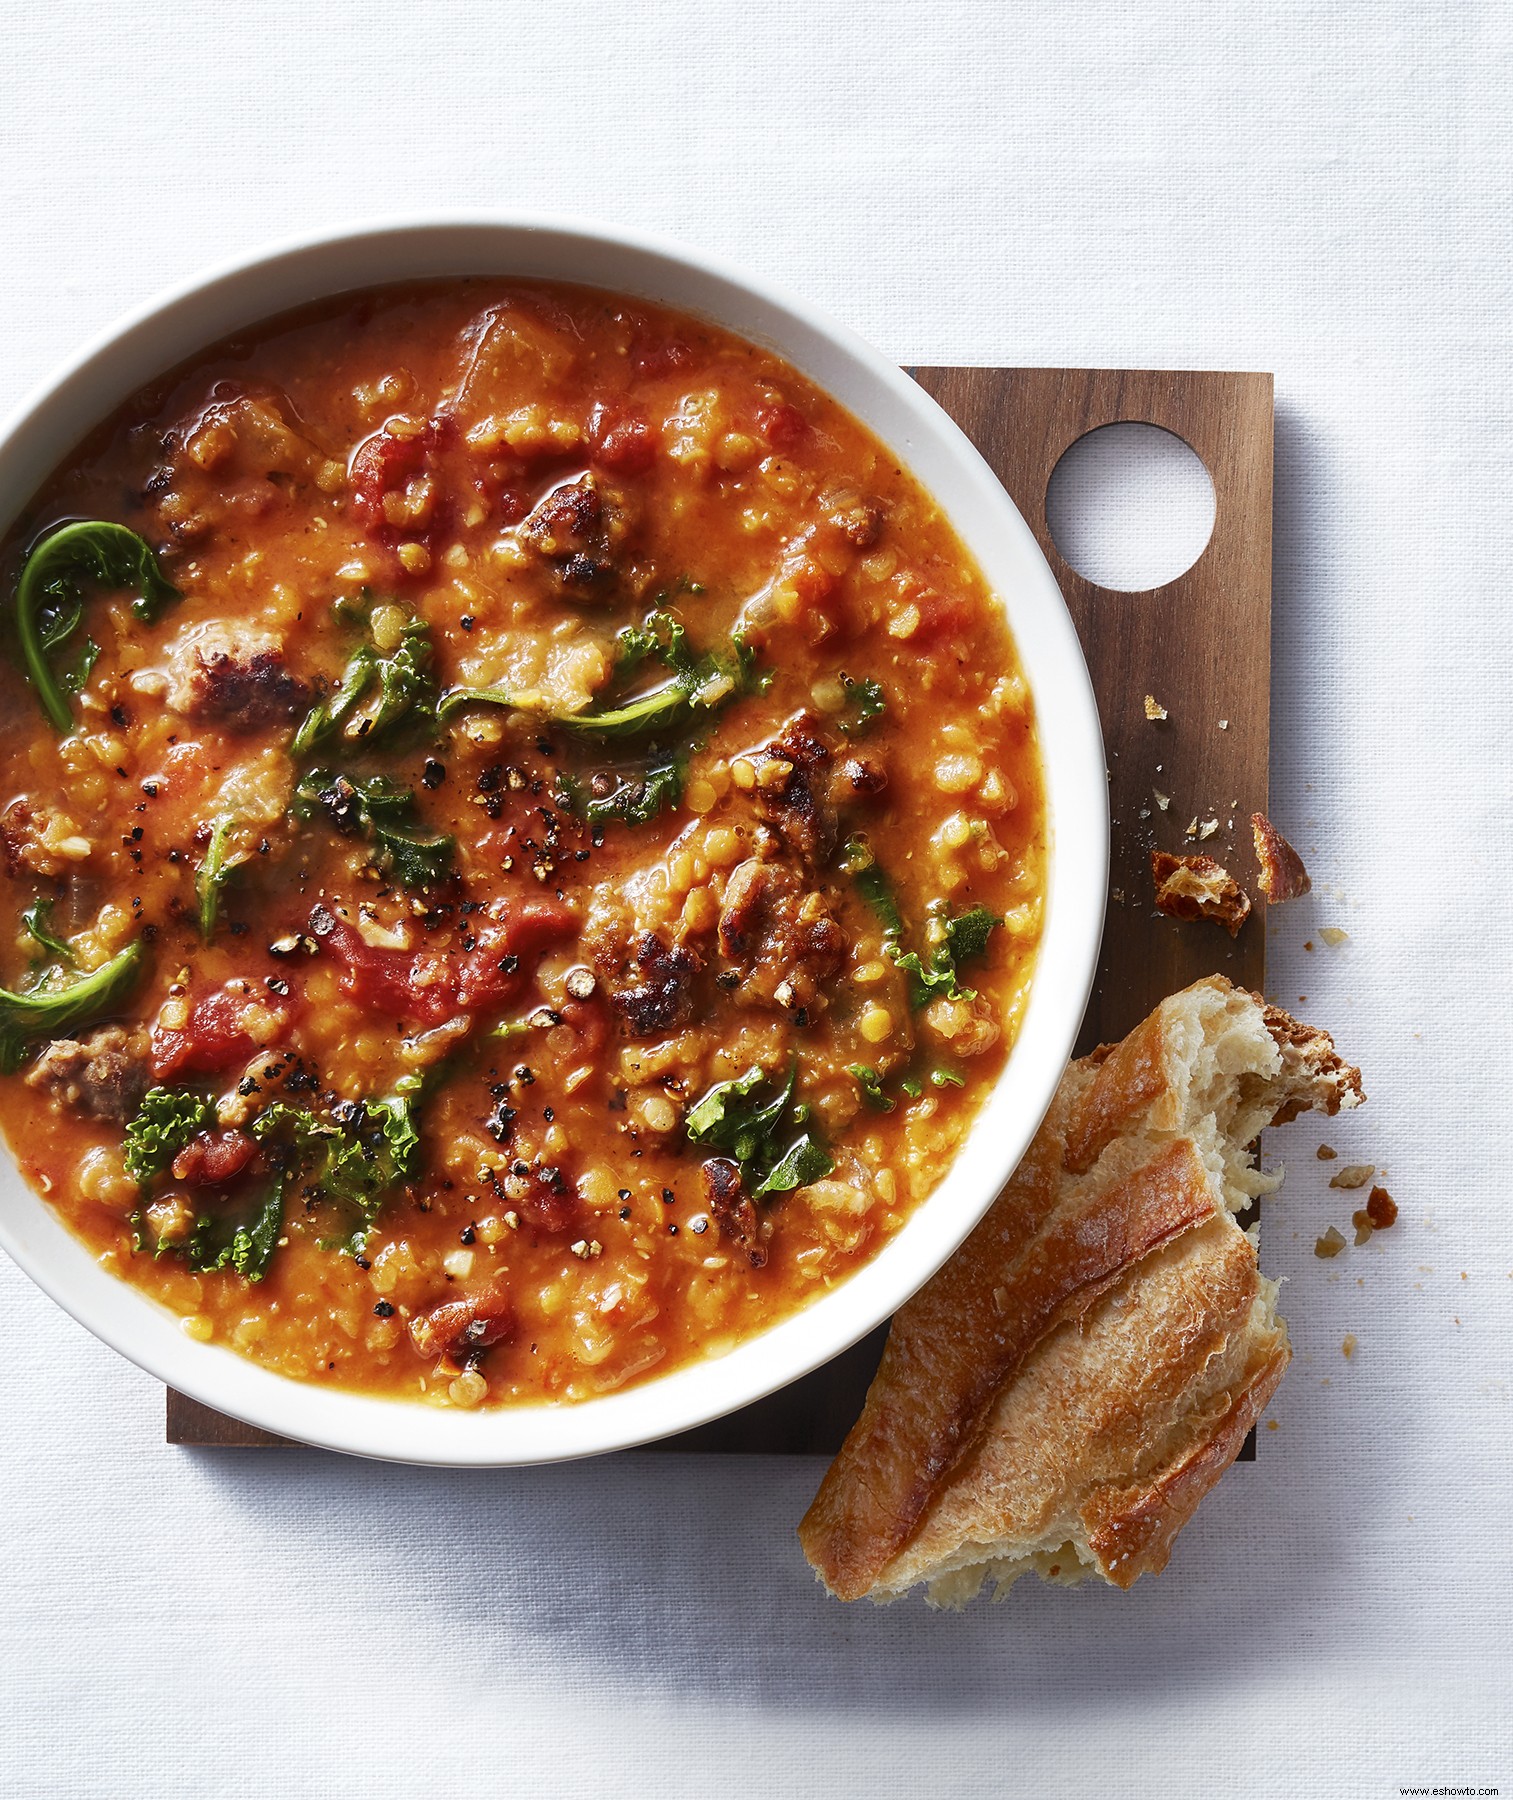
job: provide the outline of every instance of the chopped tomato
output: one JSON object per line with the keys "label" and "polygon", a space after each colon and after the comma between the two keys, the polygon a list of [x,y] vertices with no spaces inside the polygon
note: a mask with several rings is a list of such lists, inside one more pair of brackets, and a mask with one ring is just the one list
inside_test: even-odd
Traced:
{"label": "chopped tomato", "polygon": [[780,453],[790,453],[804,443],[810,435],[811,427],[802,412],[790,403],[779,402],[759,406],[756,411],[757,426],[772,448]]}
{"label": "chopped tomato", "polygon": [[548,1235],[564,1235],[578,1228],[579,1206],[576,1191],[559,1168],[531,1166],[525,1178],[529,1185],[524,1197],[513,1202],[525,1223]]}
{"label": "chopped tomato", "polygon": [[444,421],[432,420],[410,435],[401,435],[388,424],[359,444],[349,463],[351,511],[366,532],[378,541],[391,546],[404,540],[420,541],[435,533],[444,519],[440,496],[434,496],[410,517],[391,518],[388,498],[405,496],[412,483],[426,477],[436,480],[438,454],[449,431]]}
{"label": "chopped tomato", "polygon": [[656,440],[644,415],[639,409],[623,404],[601,404],[594,408],[590,422],[590,440],[592,459],[595,464],[625,475],[643,473],[652,467],[656,453]]}
{"label": "chopped tomato", "polygon": [[652,344],[644,344],[638,341],[632,355],[633,367],[638,376],[649,379],[682,372],[692,366],[695,360],[693,351],[689,345],[680,339],[673,338]]}
{"label": "chopped tomato", "polygon": [[515,1329],[514,1311],[502,1279],[497,1279],[479,1295],[445,1303],[410,1320],[409,1334],[417,1352],[426,1358],[445,1356],[460,1363],[507,1338]]}
{"label": "chopped tomato", "polygon": [[221,1133],[204,1132],[195,1137],[178,1153],[172,1165],[172,1173],[175,1179],[197,1186],[217,1186],[230,1182],[245,1169],[257,1153],[257,1144],[251,1136],[239,1130],[229,1130]]}
{"label": "chopped tomato", "polygon": [[243,979],[200,994],[192,1003],[189,1020],[181,1027],[154,1026],[151,1034],[150,1057],[153,1076],[162,1082],[189,1073],[216,1073],[250,1057],[270,1039],[265,1027],[267,1012],[278,1013],[286,1024],[292,1008],[288,999],[254,988],[252,983]]}
{"label": "chopped tomato", "polygon": [[958,595],[946,594],[932,586],[914,590],[910,597],[920,613],[920,624],[914,638],[921,643],[936,643],[946,638],[959,636],[971,626],[973,614],[970,602]]}
{"label": "chopped tomato", "polygon": [[369,945],[359,932],[323,906],[316,906],[309,924],[314,937],[343,965],[343,990],[368,1004],[379,1004],[398,1016],[432,1027],[462,1013],[496,1005],[514,998],[528,982],[543,948],[576,930],[577,920],[572,910],[548,900],[509,905],[499,919],[478,919],[470,928],[474,948],[463,952],[390,949]]}

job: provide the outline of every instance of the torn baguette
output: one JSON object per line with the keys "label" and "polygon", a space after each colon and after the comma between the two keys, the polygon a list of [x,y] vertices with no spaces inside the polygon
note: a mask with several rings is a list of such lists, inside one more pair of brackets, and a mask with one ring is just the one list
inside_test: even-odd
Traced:
{"label": "torn baguette", "polygon": [[967,1243],[897,1316],[865,1407],[800,1527],[801,1545],[823,1582],[840,1598],[894,1599],[922,1581],[935,1604],[962,1605],[991,1577],[1001,1593],[1022,1572],[1070,1582],[1093,1572],[1121,1587],[1164,1566],[1176,1533],[1233,1458],[1287,1366],[1287,1341],[1251,1242],[1232,1216],[1276,1182],[1252,1167],[1247,1148],[1261,1128],[1310,1108],[1332,1113],[1361,1102],[1360,1074],[1340,1061],[1328,1038],[1215,976],[1168,999],[1125,1039],[1068,1068],[1042,1128],[1006,1188]]}

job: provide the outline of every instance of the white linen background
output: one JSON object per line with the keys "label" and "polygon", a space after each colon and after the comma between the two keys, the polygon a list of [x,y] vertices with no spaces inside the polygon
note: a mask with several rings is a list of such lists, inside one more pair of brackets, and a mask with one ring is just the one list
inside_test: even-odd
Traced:
{"label": "white linen background", "polygon": [[[1159,1582],[1071,1595],[1032,1583],[962,1616],[838,1606],[815,1586],[792,1537],[819,1463],[647,1455],[526,1473],[457,1474],[366,1465],[316,1453],[191,1453],[162,1443],[162,1389],[87,1336],[7,1264],[0,1268],[0,1567],[0,1792],[7,1796],[402,1795],[1391,1795],[1402,1784],[1511,1784],[1508,1529],[1513,1236],[1507,1201],[1510,550],[1513,9],[1493,4],[885,3],[429,4],[5,5],[0,100],[0,410],[117,313],[213,260],[323,222],[458,203],[555,207],[664,230],[773,275],[845,319],[897,360],[1260,368],[1277,372],[1273,814],[1309,855],[1316,893],[1270,924],[1274,995],[1334,1030],[1365,1068],[1369,1108],[1325,1134],[1347,1160],[1386,1162],[1403,1224],[1329,1265],[1312,1257],[1314,1235],[1349,1218],[1304,1124],[1272,1141],[1293,1172],[1264,1233],[1298,1351],[1259,1451],[1208,1499]],[[1323,923],[1349,930],[1346,947],[1305,953]]]}

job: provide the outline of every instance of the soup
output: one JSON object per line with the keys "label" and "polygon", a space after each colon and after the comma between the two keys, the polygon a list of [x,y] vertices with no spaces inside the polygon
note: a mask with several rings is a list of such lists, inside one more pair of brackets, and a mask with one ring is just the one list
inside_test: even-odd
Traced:
{"label": "soup", "polygon": [[17,625],[0,714],[0,822],[10,922],[0,1017],[0,1125],[25,1176],[109,1269],[178,1313],[190,1337],[224,1344],[288,1376],[456,1407],[584,1399],[723,1351],[810,1302],[873,1256],[940,1181],[1009,1054],[1032,974],[1044,899],[1047,825],[1032,706],[1001,608],[935,502],[859,422],[775,355],[696,319],[628,298],[553,284],[447,281],[347,295],[224,341],[131,401],[54,473],[10,535],[4,563]]}

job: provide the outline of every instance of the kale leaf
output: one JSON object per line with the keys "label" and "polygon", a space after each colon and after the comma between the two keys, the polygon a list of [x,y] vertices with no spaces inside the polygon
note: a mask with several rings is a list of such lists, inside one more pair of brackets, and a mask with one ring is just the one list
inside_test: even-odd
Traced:
{"label": "kale leaf", "polygon": [[837,728],[843,733],[857,737],[866,735],[878,719],[888,711],[888,703],[885,691],[879,682],[871,678],[855,679],[843,673],[840,678],[846,701],[846,709],[836,720]]}
{"label": "kale leaf", "polygon": [[138,618],[150,623],[179,592],[164,575],[146,540],[122,525],[105,521],[78,521],[53,531],[32,549],[23,567],[16,593],[16,625],[26,673],[49,720],[61,734],[73,729],[70,699],[88,679],[99,652],[93,641],[86,641],[80,656],[72,665],[58,665],[58,654],[77,629],[82,618],[85,583],[108,589],[136,589],[133,610]]}
{"label": "kale leaf", "polygon": [[39,947],[58,962],[68,967],[76,967],[76,960],[70,946],[53,932],[50,921],[55,901],[50,897],[40,897],[22,913],[22,921],[25,929]]}
{"label": "kale leaf", "polygon": [[[324,1116],[280,1100],[270,1103],[249,1127],[271,1169],[271,1181],[251,1208],[202,1213],[184,1239],[149,1241],[142,1208],[135,1214],[136,1249],[183,1256],[194,1271],[206,1273],[229,1269],[250,1282],[265,1276],[281,1235],[287,1196],[297,1184],[304,1193],[307,1212],[325,1209],[337,1230],[321,1244],[360,1257],[383,1207],[395,1189],[418,1174],[421,1149],[417,1112],[427,1083],[420,1074],[406,1074],[387,1097],[343,1103]],[[215,1120],[215,1108],[205,1097],[185,1090],[160,1087],[150,1090],[127,1129],[125,1167],[142,1188],[169,1169],[180,1149]]]}
{"label": "kale leaf", "polygon": [[[607,707],[572,713],[536,715],[573,734],[605,740],[688,735],[701,721],[741,695],[762,690],[771,676],[756,669],[756,651],[739,631],[733,633],[731,653],[711,651],[699,656],[690,648],[686,630],[669,612],[653,612],[642,626],[625,628],[618,636],[617,677],[621,677],[653,659],[671,671],[670,680],[639,695],[619,698]],[[437,715],[443,722],[461,710],[483,705],[518,708],[522,702],[510,691],[502,688],[454,688],[442,696]]]}
{"label": "kale leaf", "polygon": [[26,1062],[35,1043],[59,1037],[67,1031],[96,1023],[117,1009],[138,979],[147,951],[140,940],[128,946],[101,967],[62,984],[40,985],[23,994],[0,987],[0,1073],[14,1073]]}
{"label": "kale leaf", "polygon": [[689,1140],[721,1150],[739,1165],[746,1188],[753,1198],[790,1191],[820,1179],[833,1171],[834,1162],[818,1135],[808,1130],[809,1107],[793,1100],[798,1064],[795,1055],[784,1080],[771,1079],[760,1066],[753,1066],[743,1076],[713,1085],[685,1115],[685,1129]]}
{"label": "kale leaf", "polygon": [[214,820],[205,856],[197,872],[195,882],[201,936],[207,944],[214,935],[222,891],[232,874],[244,858],[227,856],[227,839],[237,822],[231,815],[220,815]]}
{"label": "kale leaf", "polygon": [[180,1150],[214,1121],[215,1113],[210,1101],[198,1093],[158,1085],[147,1092],[126,1128],[123,1160],[126,1171],[140,1186],[146,1186],[155,1176],[169,1169]]}
{"label": "kale leaf", "polygon": [[903,922],[891,881],[865,838],[858,835],[849,838],[841,850],[840,867],[851,875],[858,892],[882,925],[885,950],[902,945]]}
{"label": "kale leaf", "polygon": [[874,1111],[891,1112],[896,1106],[895,1100],[885,1092],[882,1083],[883,1079],[877,1070],[869,1066],[858,1064],[848,1065],[848,1071],[859,1084],[865,1104]]}
{"label": "kale leaf", "polygon": [[999,915],[979,904],[953,917],[945,917],[942,902],[934,905],[927,931],[929,942],[927,959],[917,951],[904,949],[903,921],[892,884],[864,838],[857,836],[849,839],[842,851],[841,867],[850,873],[858,891],[883,926],[883,951],[907,976],[910,1006],[917,1011],[936,996],[964,999],[975,998],[975,990],[960,984],[961,967],[986,955],[992,930],[1003,922]]}
{"label": "kale leaf", "polygon": [[437,718],[438,691],[432,671],[433,652],[427,622],[411,616],[401,629],[396,642],[383,650],[370,640],[360,645],[351,658],[337,686],[328,697],[314,704],[296,732],[291,748],[298,756],[320,748],[335,738],[372,747],[399,735],[401,727],[433,727]]}
{"label": "kale leaf", "polygon": [[[201,1214],[182,1249],[191,1269],[198,1273],[210,1273],[229,1268],[249,1283],[262,1280],[267,1272],[283,1228],[286,1177],[276,1177],[249,1218],[237,1220],[222,1214]],[[169,1245],[162,1248],[173,1249],[181,1247]]]}
{"label": "kale leaf", "polygon": [[973,999],[977,990],[961,985],[959,974],[962,964],[985,956],[992,930],[1003,921],[986,906],[976,906],[953,918],[936,917],[929,928],[934,939],[926,962],[914,951],[904,952],[895,945],[886,946],[893,960],[908,975],[911,1005],[917,1009],[938,995],[953,999]]}
{"label": "kale leaf", "polygon": [[600,826],[616,821],[632,826],[649,823],[665,809],[677,806],[681,799],[685,775],[685,759],[680,755],[654,755],[644,764],[627,768],[598,771],[586,779],[563,773],[557,781],[558,803],[591,826]]}
{"label": "kale leaf", "polygon": [[334,1208],[341,1223],[337,1235],[321,1239],[324,1246],[360,1256],[381,1210],[395,1188],[414,1178],[419,1171],[421,1146],[417,1113],[426,1088],[425,1078],[413,1072],[399,1078],[390,1096],[339,1105],[329,1121],[284,1102],[274,1102],[253,1122],[253,1135],[281,1159],[290,1179],[298,1176],[309,1204]]}
{"label": "kale leaf", "polygon": [[315,768],[302,776],[294,791],[293,812],[303,819],[323,818],[344,835],[365,834],[374,846],[373,865],[403,886],[420,889],[439,885],[452,874],[455,844],[450,834],[425,832],[414,813],[412,790],[398,785],[383,776],[363,778]]}

